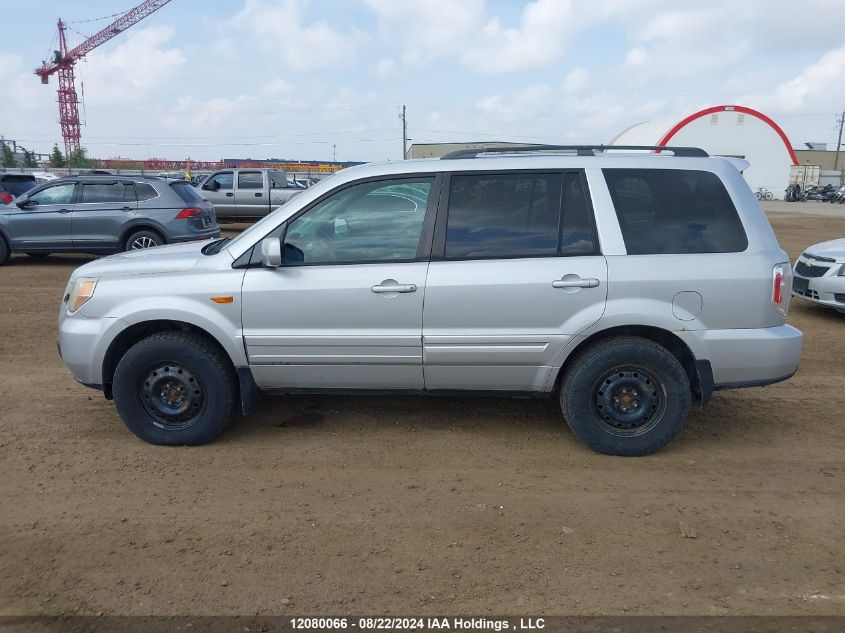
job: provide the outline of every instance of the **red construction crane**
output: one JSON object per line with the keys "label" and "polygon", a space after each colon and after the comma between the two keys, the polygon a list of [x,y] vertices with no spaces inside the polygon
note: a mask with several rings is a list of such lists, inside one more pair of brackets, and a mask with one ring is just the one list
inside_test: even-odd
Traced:
{"label": "red construction crane", "polygon": [[66,156],[70,156],[80,149],[80,125],[77,94],[75,89],[74,66],[76,62],[97,47],[111,39],[168,3],[171,0],[147,0],[124,13],[113,22],[71,50],[68,50],[65,32],[67,25],[59,18],[58,23],[58,34],[59,50],[55,51],[52,62],[43,61],[42,66],[33,71],[40,77],[43,84],[48,84],[50,75],[57,73],[59,78],[58,97],[60,121]]}

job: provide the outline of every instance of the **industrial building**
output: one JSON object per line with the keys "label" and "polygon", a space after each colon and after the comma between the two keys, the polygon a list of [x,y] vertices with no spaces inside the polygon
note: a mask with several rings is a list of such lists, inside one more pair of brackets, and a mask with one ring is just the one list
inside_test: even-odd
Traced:
{"label": "industrial building", "polygon": [[799,164],[795,151],[785,133],[775,121],[759,111],[741,105],[721,105],[703,109],[684,117],[655,119],[637,124],[624,130],[610,142],[614,145],[671,145],[700,147],[712,155],[736,157],[748,160],[750,165],[743,173],[752,191],[762,187],[772,192],[775,198],[782,198],[790,177],[791,168]]}

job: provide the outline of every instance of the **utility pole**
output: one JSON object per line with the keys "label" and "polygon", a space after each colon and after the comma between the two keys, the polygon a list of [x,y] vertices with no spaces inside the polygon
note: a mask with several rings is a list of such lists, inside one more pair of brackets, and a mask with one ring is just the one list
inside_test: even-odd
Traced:
{"label": "utility pole", "polygon": [[402,122],[402,132],[403,154],[403,160],[407,158],[407,126],[406,111],[406,107],[403,103],[401,113],[399,116]]}
{"label": "utility pole", "polygon": [[333,144],[333,162],[336,162],[336,144]]}
{"label": "utility pole", "polygon": [[834,171],[838,170],[838,162],[839,158],[840,148],[842,144],[843,126],[845,123],[845,112],[844,110],[837,120],[837,123],[839,123],[839,131],[834,164]]}

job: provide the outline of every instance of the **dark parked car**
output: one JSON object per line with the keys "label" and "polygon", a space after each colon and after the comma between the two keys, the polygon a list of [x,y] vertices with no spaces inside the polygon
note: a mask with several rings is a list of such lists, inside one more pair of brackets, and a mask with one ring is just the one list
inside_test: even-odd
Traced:
{"label": "dark parked car", "polygon": [[201,240],[219,236],[220,232],[212,206],[188,182],[167,180],[154,177],[123,177],[111,175],[83,175],[64,178],[39,186],[19,197],[10,205],[0,206],[0,264],[4,263],[12,251],[38,255],[62,252],[80,252],[102,254],[153,247],[169,243]]}
{"label": "dark parked car", "polygon": [[13,202],[15,198],[34,188],[37,184],[35,176],[24,174],[0,174],[0,204],[9,204]]}

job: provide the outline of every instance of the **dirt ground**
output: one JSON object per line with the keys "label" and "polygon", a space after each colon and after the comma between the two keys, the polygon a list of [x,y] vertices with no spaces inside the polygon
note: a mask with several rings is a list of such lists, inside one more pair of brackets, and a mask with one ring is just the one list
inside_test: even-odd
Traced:
{"label": "dirt ground", "polygon": [[[693,412],[688,429],[662,453],[637,460],[595,455],[575,439],[562,420],[556,402],[461,398],[269,397],[213,445],[193,449],[152,447],[131,436],[102,395],[76,384],[55,353],[56,308],[69,273],[86,258],[52,256],[43,262],[16,255],[0,272],[0,615],[53,614],[563,614],[845,614],[845,387],[845,316],[794,299],[788,320],[806,333],[804,356],[798,374],[788,382],[763,388],[717,393],[707,410]],[[807,245],[845,234],[845,219],[780,213],[773,208],[769,218],[793,259]]]}

